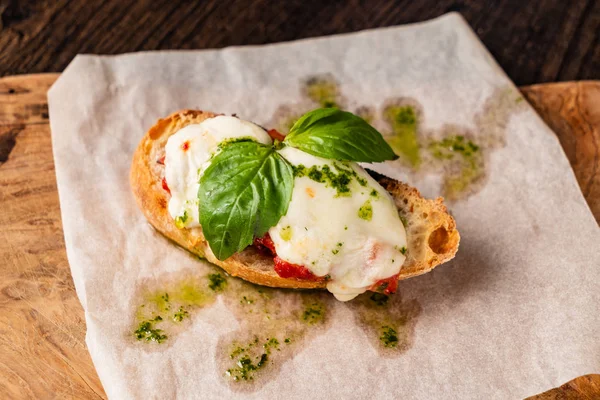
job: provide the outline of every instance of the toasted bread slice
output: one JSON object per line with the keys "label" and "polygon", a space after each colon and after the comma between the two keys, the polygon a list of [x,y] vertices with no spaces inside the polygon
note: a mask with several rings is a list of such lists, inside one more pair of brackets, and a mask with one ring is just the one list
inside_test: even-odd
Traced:
{"label": "toasted bread slice", "polygon": [[[158,121],[146,134],[141,141],[133,157],[130,179],[133,192],[142,211],[150,223],[161,233],[187,250],[222,268],[230,274],[260,285],[285,288],[325,288],[325,282],[320,282],[283,278],[276,274],[272,258],[264,255],[252,246],[223,261],[216,259],[203,235],[201,228],[183,229],[177,228],[167,209],[169,193],[161,187],[164,174],[164,166],[157,162],[165,153],[165,146],[169,137],[185,126],[199,123],[218,114],[194,110],[182,110]],[[453,258],[458,248],[460,237],[454,220],[447,211],[442,198],[431,200],[422,198],[418,190],[398,181],[373,173],[374,177],[393,197],[407,232],[407,257],[399,275],[400,280],[428,272],[436,266]]]}

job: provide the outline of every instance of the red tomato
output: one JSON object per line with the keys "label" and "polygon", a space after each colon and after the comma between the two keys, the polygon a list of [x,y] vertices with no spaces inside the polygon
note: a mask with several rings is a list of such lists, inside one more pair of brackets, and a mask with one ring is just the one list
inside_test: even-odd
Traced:
{"label": "red tomato", "polygon": [[382,293],[388,295],[395,293],[397,291],[398,283],[398,274],[393,276],[379,281],[369,288],[369,290],[376,292]]}
{"label": "red tomato", "polygon": [[269,234],[267,233],[264,237],[260,238],[255,238],[254,241],[254,245],[261,251],[266,254],[271,256],[275,256],[276,255],[275,246]]}
{"label": "red tomato", "polygon": [[276,251],[274,243],[270,237],[268,233],[261,238],[254,238],[254,245],[262,252],[267,255],[274,257],[275,271],[281,278],[291,278],[295,279],[317,281],[323,279],[318,277],[313,274],[305,267],[300,265],[292,264],[278,257]]}
{"label": "red tomato", "polygon": [[283,141],[285,138],[285,136],[275,129],[271,129],[267,131],[267,132],[272,139],[275,140]]}
{"label": "red tomato", "polygon": [[321,279],[313,274],[310,270],[303,266],[289,263],[283,260],[276,255],[274,259],[275,266],[274,268],[276,273],[283,278],[293,278],[301,280],[307,280],[316,281]]}
{"label": "red tomato", "polygon": [[163,177],[162,182],[162,188],[168,192],[170,195],[171,193],[166,181],[166,178]]}

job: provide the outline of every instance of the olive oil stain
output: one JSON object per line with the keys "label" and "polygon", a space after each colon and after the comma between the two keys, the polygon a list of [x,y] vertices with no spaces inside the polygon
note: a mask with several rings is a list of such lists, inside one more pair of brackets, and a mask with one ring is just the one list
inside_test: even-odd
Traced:
{"label": "olive oil stain", "polygon": [[203,273],[169,274],[142,285],[137,294],[138,303],[135,309],[131,329],[127,334],[135,345],[140,346],[147,351],[159,351],[174,341],[179,334],[190,327],[191,322],[201,310],[212,305],[220,297],[227,308],[233,313],[239,324],[238,329],[223,335],[219,338],[216,351],[216,364],[219,375],[232,391],[244,392],[255,391],[279,374],[282,365],[302,351],[314,338],[325,333],[330,326],[334,309],[346,308],[354,313],[354,319],[366,334],[371,345],[384,357],[400,356],[411,345],[417,318],[421,310],[417,301],[403,302],[398,294],[390,297],[369,292],[347,303],[337,302],[329,292],[277,289],[260,286],[229,276],[223,271],[211,267],[203,268]]}
{"label": "olive oil stain", "polygon": [[422,118],[423,111],[421,106],[416,100],[409,98],[399,98],[390,100],[389,99],[383,107],[383,119],[387,124],[392,133],[385,136],[388,143],[399,156],[401,161],[410,167],[416,169],[421,165],[421,156],[420,149],[422,146],[418,132],[419,125]]}
{"label": "olive oil stain", "polygon": [[310,77],[304,82],[303,89],[304,95],[324,109],[332,107],[339,108],[343,108],[345,103],[341,95],[338,82],[336,80],[331,74],[326,74],[322,75],[318,75]]}
{"label": "olive oil stain", "polygon": [[[418,318],[422,310],[416,299],[404,301],[399,293],[389,296],[368,292],[347,303],[340,303],[325,291],[297,291],[262,287],[229,276],[221,270],[208,267],[193,274],[168,275],[143,284],[138,293],[131,329],[127,334],[134,343],[150,351],[167,346],[186,329],[201,310],[212,305],[220,297],[239,322],[239,329],[221,337],[217,345],[216,362],[220,377],[235,391],[254,391],[275,377],[284,363],[299,353],[315,338],[328,330],[335,308],[346,308],[352,312],[355,321],[363,331],[372,347],[384,358],[400,356],[412,345]],[[416,99],[405,97],[387,99],[379,111],[369,106],[356,107],[354,112],[379,129],[401,159],[397,161],[414,175],[432,173],[441,175],[442,186],[440,190],[449,201],[460,200],[480,190],[487,179],[487,161],[493,150],[504,146],[506,130],[510,117],[526,107],[522,97],[512,88],[498,88],[486,101],[474,118],[474,129],[450,124],[435,130],[424,130],[425,111]],[[342,95],[338,83],[331,74],[313,76],[303,81],[300,103],[279,106],[269,125],[286,134],[295,121],[306,112],[319,107],[347,108],[348,101]]]}
{"label": "olive oil stain", "polygon": [[240,322],[240,328],[220,338],[217,350],[217,365],[221,375],[233,391],[252,391],[258,389],[278,374],[282,365],[301,351],[312,339],[326,331],[329,326],[332,302],[328,293],[321,291],[297,291],[257,286],[239,279],[229,278],[230,288],[223,296],[224,303]]}
{"label": "olive oil stain", "polygon": [[440,193],[449,201],[459,201],[476,193],[484,187],[488,176],[488,159],[493,151],[504,146],[507,126],[512,115],[526,109],[526,103],[521,95],[513,87],[501,87],[495,90],[484,103],[481,109],[473,118],[475,129],[457,125],[447,125],[438,129],[428,130],[424,128],[426,112],[418,100],[410,97],[398,97],[385,100],[379,110],[370,106],[348,107],[350,101],[343,96],[340,85],[332,74],[323,74],[309,77],[301,82],[300,103],[281,105],[274,114],[270,124],[283,133],[287,133],[295,121],[306,112],[319,107],[336,107],[342,109],[350,108],[358,115],[377,128],[400,158],[396,162],[416,179],[425,174],[439,175],[441,179]]}
{"label": "olive oil stain", "polygon": [[461,199],[480,190],[485,182],[486,175],[486,156],[491,148],[482,148],[480,144],[476,144],[476,140],[471,132],[460,127],[448,126],[442,130],[443,133],[440,138],[433,138],[429,140],[426,148],[427,152],[428,164],[432,169],[441,171],[442,177],[442,192],[447,200],[451,201]]}
{"label": "olive oil stain", "polygon": [[412,346],[417,321],[421,311],[421,307],[417,300],[403,301],[400,293],[389,296],[380,293],[366,292],[346,304],[353,312],[357,324],[362,328],[373,348],[375,348],[382,357],[391,358],[399,356]]}
{"label": "olive oil stain", "polygon": [[216,300],[216,291],[209,288],[211,281],[209,275],[199,276],[190,274],[178,278],[175,280],[167,278],[143,285],[136,297],[138,301],[135,308],[132,336],[137,342],[161,344],[167,342],[189,326],[190,320],[197,311],[210,305]]}
{"label": "olive oil stain", "polygon": [[[297,119],[307,112],[317,108],[328,108],[333,107],[342,109],[346,108],[346,101],[341,94],[338,83],[332,74],[323,74],[309,77],[301,82],[300,96],[301,102],[294,104],[285,104],[280,106],[275,112],[268,125],[286,135]],[[370,109],[365,108],[365,112]]]}

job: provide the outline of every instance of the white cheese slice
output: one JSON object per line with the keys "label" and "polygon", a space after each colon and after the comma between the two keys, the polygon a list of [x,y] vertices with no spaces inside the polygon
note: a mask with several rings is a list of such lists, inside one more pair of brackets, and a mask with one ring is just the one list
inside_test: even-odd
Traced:
{"label": "white cheese slice", "polygon": [[406,233],[393,200],[389,194],[356,163],[344,163],[313,156],[294,148],[286,147],[278,152],[296,167],[303,165],[305,173],[313,168],[313,179],[326,166],[337,175],[341,173],[352,177],[347,187],[350,193],[339,193],[327,179],[322,182],[315,181],[308,176],[296,177],[291,201],[287,213],[269,232],[279,257],[290,263],[304,266],[317,276],[331,276],[327,288],[340,300],[349,300],[364,292],[378,281],[398,274],[405,259]]}
{"label": "white cheese slice", "polygon": [[193,228],[199,226],[198,195],[200,173],[208,167],[210,159],[217,150],[220,143],[226,140],[241,138],[251,138],[263,144],[273,143],[270,137],[261,127],[250,122],[229,116],[218,116],[206,120],[198,124],[187,125],[169,138],[165,147],[166,152],[165,161],[165,176],[171,195],[168,206],[168,211],[179,227]]}

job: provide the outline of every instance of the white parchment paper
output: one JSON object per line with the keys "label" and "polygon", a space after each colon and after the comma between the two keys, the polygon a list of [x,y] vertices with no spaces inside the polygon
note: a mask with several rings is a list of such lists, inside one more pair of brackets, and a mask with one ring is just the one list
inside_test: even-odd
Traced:
{"label": "white parchment paper", "polygon": [[[141,280],[164,273],[193,268],[199,263],[161,238],[145,220],[135,203],[128,183],[132,154],[144,132],[158,119],[181,108],[194,108],[229,113],[263,124],[268,124],[279,105],[299,101],[302,80],[314,74],[333,74],[349,102],[380,107],[385,98],[405,96],[419,100],[423,110],[423,129],[437,130],[449,124],[467,127],[477,135],[493,134],[493,129],[480,129],[484,104],[498,89],[519,94],[459,15],[451,14],[427,23],[268,46],[231,48],[215,51],[157,52],[107,56],[77,56],[49,92],[52,138],[67,253],[78,295],[85,310],[87,326],[86,343],[109,398],[381,398],[520,398],[546,390],[580,375],[600,372],[600,233],[557,139],[528,105],[507,119],[502,145],[490,153],[486,163],[490,175],[479,192],[450,205],[463,239],[456,259],[426,275],[400,283],[401,297],[418,301],[422,311],[415,326],[413,346],[398,358],[381,358],[340,304],[331,327],[283,365],[278,376],[254,392],[231,392],[214,362],[217,339],[239,323],[221,302],[202,312],[187,331],[159,351],[149,351],[143,346],[132,346],[126,335],[131,329],[132,298]],[[391,176],[404,177],[429,196],[440,194],[439,178],[435,174],[411,175],[396,164],[377,168]],[[492,103],[488,118],[502,112]]]}

